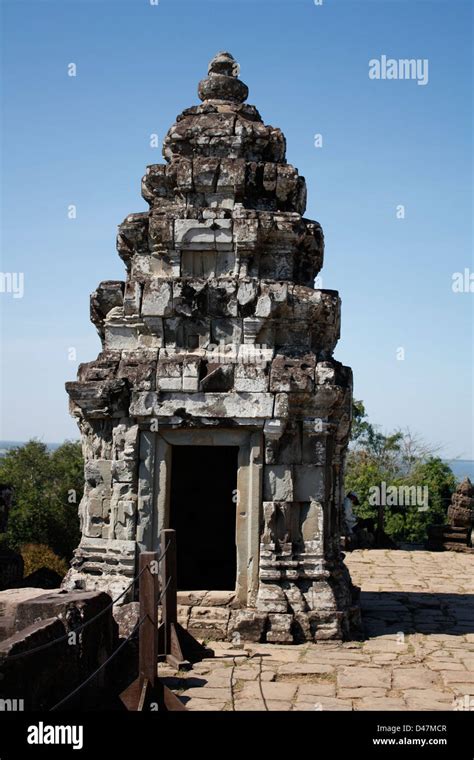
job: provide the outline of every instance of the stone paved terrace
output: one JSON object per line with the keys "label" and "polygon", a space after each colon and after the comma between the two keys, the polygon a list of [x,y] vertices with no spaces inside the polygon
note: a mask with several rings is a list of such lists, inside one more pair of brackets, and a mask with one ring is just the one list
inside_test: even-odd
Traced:
{"label": "stone paved terrace", "polygon": [[327,642],[297,645],[247,644],[237,647],[225,642],[208,642],[215,652],[215,657],[196,664],[190,673],[176,673],[167,666],[160,666],[160,672],[190,710],[385,710],[452,710],[460,704],[474,707],[474,577],[472,556],[448,552],[361,550],[347,555],[346,560],[355,583],[362,587],[361,601],[367,639],[362,642]]}

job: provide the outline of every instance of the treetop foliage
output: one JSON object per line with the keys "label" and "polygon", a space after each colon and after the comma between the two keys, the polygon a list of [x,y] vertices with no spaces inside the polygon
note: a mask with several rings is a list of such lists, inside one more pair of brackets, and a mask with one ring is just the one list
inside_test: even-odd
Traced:
{"label": "treetop foliage", "polygon": [[43,544],[49,547],[59,556],[69,560],[80,539],[78,512],[78,506],[83,490],[83,461],[80,443],[67,441],[53,451],[49,451],[45,444],[34,439],[23,445],[11,449],[0,460],[0,482],[13,486],[14,490],[13,504],[10,510],[6,539],[10,548],[17,549],[24,544]]}
{"label": "treetop foliage", "polygon": [[456,479],[449,466],[437,456],[437,447],[428,445],[418,436],[407,430],[396,430],[386,435],[370,422],[362,401],[354,399],[351,441],[346,464],[345,490],[357,492],[360,504],[354,511],[362,518],[377,517],[378,506],[373,504],[375,491],[383,483],[388,487],[418,487],[427,497],[427,508],[420,509],[420,505],[385,505],[384,510],[385,531],[395,540],[409,542],[422,542],[426,537],[427,524],[441,524],[446,522],[447,509],[456,486]]}

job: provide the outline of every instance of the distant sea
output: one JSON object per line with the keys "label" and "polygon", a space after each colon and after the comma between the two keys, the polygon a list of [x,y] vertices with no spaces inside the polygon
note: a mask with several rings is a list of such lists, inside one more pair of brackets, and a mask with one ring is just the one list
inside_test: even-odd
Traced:
{"label": "distant sea", "polygon": [[[23,446],[25,442],[17,441],[0,441],[0,458],[4,456],[8,450],[18,447]],[[62,444],[56,443],[44,443],[49,451],[53,451],[58,448]]]}
{"label": "distant sea", "polygon": [[446,464],[448,464],[458,480],[463,480],[466,476],[469,477],[472,482],[474,482],[474,460],[459,460],[444,460]]}
{"label": "distant sea", "polygon": [[[467,476],[474,483],[474,460],[465,460],[457,459],[455,460],[442,460],[449,465],[457,479],[461,480]],[[4,456],[9,449],[23,445],[23,442],[13,441],[0,441],[0,458]],[[46,443],[47,448],[52,451],[58,448],[62,444],[56,443]]]}

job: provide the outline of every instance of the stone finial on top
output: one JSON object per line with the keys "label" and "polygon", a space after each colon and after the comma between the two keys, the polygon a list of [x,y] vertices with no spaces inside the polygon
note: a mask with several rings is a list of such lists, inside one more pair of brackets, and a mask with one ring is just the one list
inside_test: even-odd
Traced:
{"label": "stone finial on top", "polygon": [[199,98],[203,101],[211,101],[215,100],[241,103],[245,101],[248,96],[248,88],[242,81],[238,79],[239,71],[239,65],[232,55],[227,52],[218,52],[209,63],[208,72],[208,76],[199,83],[198,88],[198,92]]}
{"label": "stone finial on top", "polygon": [[236,78],[239,76],[240,70],[240,66],[232,55],[228,51],[223,51],[216,54],[213,59],[209,63],[208,70],[208,74],[220,74]]}

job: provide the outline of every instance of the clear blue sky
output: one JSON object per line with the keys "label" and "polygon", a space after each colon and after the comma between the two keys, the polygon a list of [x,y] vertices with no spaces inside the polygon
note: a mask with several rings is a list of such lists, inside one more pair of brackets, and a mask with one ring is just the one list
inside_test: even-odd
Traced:
{"label": "clear blue sky", "polygon": [[[89,294],[102,279],[124,279],[124,268],[115,251],[116,226],[129,213],[147,209],[140,195],[140,180],[147,164],[161,162],[161,151],[149,147],[149,133],[157,132],[161,140],[178,113],[197,102],[196,85],[216,51],[228,49],[240,61],[242,78],[250,88],[249,102],[257,105],[266,123],[281,127],[288,140],[287,158],[308,179],[308,216],[321,222],[327,241],[322,287],[339,289],[343,302],[342,337],[334,355],[354,369],[356,397],[364,399],[371,420],[386,430],[407,426],[441,447],[443,456],[473,458],[473,353],[472,324],[474,293],[452,293],[452,274],[472,265],[472,3],[461,0],[434,1],[326,0],[318,7],[313,0],[162,0],[154,7],[146,0],[3,0],[2,272],[25,272],[25,294],[21,300],[2,293],[2,439],[22,440],[35,435],[49,442],[77,436],[77,428],[68,415],[64,381],[75,378],[78,363],[96,358],[100,342],[89,320]],[[429,60],[429,83],[424,87],[413,81],[375,81],[368,78],[368,60],[382,56]],[[67,219],[68,204],[77,205],[77,220]],[[323,134],[323,148],[314,148],[314,133]],[[77,78],[67,77],[67,64],[77,65]],[[398,204],[406,206],[405,220],[395,218]],[[68,348],[77,349],[77,362],[68,360]],[[398,347],[405,348],[405,361],[395,358]]]}

